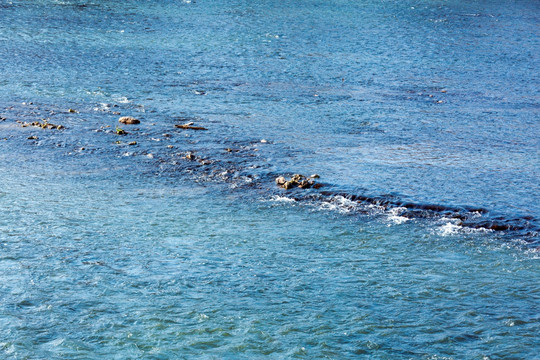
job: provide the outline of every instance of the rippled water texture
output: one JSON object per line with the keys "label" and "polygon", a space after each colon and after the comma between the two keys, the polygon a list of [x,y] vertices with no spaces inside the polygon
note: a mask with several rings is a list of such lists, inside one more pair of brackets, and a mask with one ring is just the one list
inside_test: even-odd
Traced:
{"label": "rippled water texture", "polygon": [[[13,359],[325,358],[428,359],[534,359],[540,350],[540,269],[538,265],[540,220],[539,3],[531,0],[502,5],[485,1],[172,1],[0,1],[0,358]],[[283,190],[274,185],[275,176],[320,174],[321,189]],[[119,125],[119,116],[137,116],[141,125]],[[63,126],[55,130],[30,125],[37,121]],[[174,126],[191,122],[207,130],[182,129]],[[117,135],[118,125],[129,134]]]}

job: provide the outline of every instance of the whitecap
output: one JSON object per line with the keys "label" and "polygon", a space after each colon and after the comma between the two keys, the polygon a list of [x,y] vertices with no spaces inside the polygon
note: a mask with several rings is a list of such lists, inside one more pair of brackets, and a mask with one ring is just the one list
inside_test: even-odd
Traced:
{"label": "whitecap", "polygon": [[292,198],[287,198],[289,197],[276,195],[270,198],[269,201],[276,202],[291,203],[296,202],[296,200]]}
{"label": "whitecap", "polygon": [[388,220],[393,223],[397,225],[407,222],[410,219],[401,215],[406,209],[402,207],[395,207],[397,208],[393,208],[388,211]]}

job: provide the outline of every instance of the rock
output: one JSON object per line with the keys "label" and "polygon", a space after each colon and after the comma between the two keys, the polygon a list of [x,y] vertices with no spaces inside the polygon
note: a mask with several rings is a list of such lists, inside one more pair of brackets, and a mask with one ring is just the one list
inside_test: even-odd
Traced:
{"label": "rock", "polygon": [[317,174],[312,174],[310,177],[310,178],[315,179],[319,178],[321,177]]}
{"label": "rock", "polygon": [[298,187],[304,189],[312,187],[313,183],[313,181],[311,180],[302,180],[298,185]]}
{"label": "rock", "polygon": [[291,179],[291,181],[298,183],[302,182],[301,181],[305,179],[305,177],[303,175],[299,174],[294,174]]}
{"label": "rock", "polygon": [[296,183],[292,181],[286,181],[283,185],[282,187],[287,190],[290,189],[296,185]]}
{"label": "rock", "polygon": [[276,184],[281,187],[288,190],[294,187],[297,187],[302,189],[315,188],[319,189],[322,185],[315,183],[313,179],[319,175],[313,175],[307,179],[304,175],[298,174],[294,174],[289,181],[285,177],[281,176],[275,179]]}
{"label": "rock", "polygon": [[35,121],[31,123],[29,123],[18,121],[17,122],[21,124],[22,127],[29,127],[27,126],[39,127],[43,129],[55,129],[59,130],[64,129],[64,126],[60,125],[56,125],[48,122],[45,118],[43,122]]}
{"label": "rock", "polygon": [[181,125],[178,124],[174,126],[177,128],[183,129],[200,130],[209,130],[206,128],[197,126],[193,126],[193,122],[191,122]]}
{"label": "rock", "polygon": [[137,142],[135,141],[131,141],[133,142],[129,142],[128,145],[137,145]]}
{"label": "rock", "polygon": [[172,145],[167,145],[167,148],[171,149],[175,147]]}
{"label": "rock", "polygon": [[122,117],[118,120],[120,123],[132,125],[130,124],[140,124],[140,121],[137,119],[133,117],[127,116],[123,117]]}
{"label": "rock", "polygon": [[26,139],[30,140],[38,140],[38,137],[36,136],[31,136]]}
{"label": "rock", "polygon": [[276,177],[275,181],[277,185],[283,187],[283,185],[288,181],[282,176],[281,176],[277,178]]}
{"label": "rock", "polygon": [[185,159],[192,161],[196,159],[193,153],[189,152],[188,152],[185,157]]}
{"label": "rock", "polygon": [[72,113],[77,113],[77,110],[71,108],[67,110],[69,111],[67,112]]}
{"label": "rock", "polygon": [[263,139],[259,142],[264,143],[268,143],[268,141],[264,139]]}
{"label": "rock", "polygon": [[115,131],[117,135],[127,135],[128,133],[122,129],[118,127],[116,127]]}

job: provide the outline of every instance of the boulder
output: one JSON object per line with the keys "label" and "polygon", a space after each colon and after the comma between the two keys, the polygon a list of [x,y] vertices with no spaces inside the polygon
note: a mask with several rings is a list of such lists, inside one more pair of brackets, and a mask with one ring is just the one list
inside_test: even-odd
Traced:
{"label": "boulder", "polygon": [[277,178],[276,177],[275,181],[277,185],[283,187],[283,185],[288,181],[282,176],[281,176]]}
{"label": "boulder", "polygon": [[123,124],[129,124],[127,125],[136,124],[140,124],[140,121],[137,119],[133,117],[127,116],[123,116],[125,117],[120,117],[118,121]]}

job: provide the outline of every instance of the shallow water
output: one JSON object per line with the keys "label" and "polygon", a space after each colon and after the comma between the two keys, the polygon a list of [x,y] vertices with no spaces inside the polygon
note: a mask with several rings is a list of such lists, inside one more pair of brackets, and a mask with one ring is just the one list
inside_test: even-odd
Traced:
{"label": "shallow water", "polygon": [[[67,1],[0,2],[0,119],[0,258],[0,354],[7,358],[355,358],[534,358],[540,347],[538,282],[539,176],[538,2],[523,2],[502,7],[484,2],[393,2],[297,1],[293,2]],[[323,189],[284,191],[273,184],[275,176],[319,173]],[[119,115],[137,116],[142,124],[121,126],[129,135],[115,135]],[[66,127],[59,130],[20,126],[43,118]],[[173,126],[189,122],[206,127],[207,131],[182,130]],[[488,230],[492,224],[509,226],[503,231]]]}
{"label": "shallow water", "polygon": [[28,161],[33,170],[18,170],[2,176],[4,192],[0,198],[4,208],[9,205],[0,222],[2,237],[2,287],[1,320],[4,331],[1,348],[8,358],[97,358],[113,355],[118,358],[166,358],[170,357],[235,358],[271,357],[346,358],[363,354],[383,358],[414,358],[434,356],[456,358],[506,357],[533,358],[538,345],[538,259],[493,240],[488,234],[468,234],[442,226],[434,230],[429,224],[371,220],[330,210],[316,210],[277,200],[251,203],[215,189],[215,185],[185,185],[134,175],[109,177],[106,171],[71,174]]}

